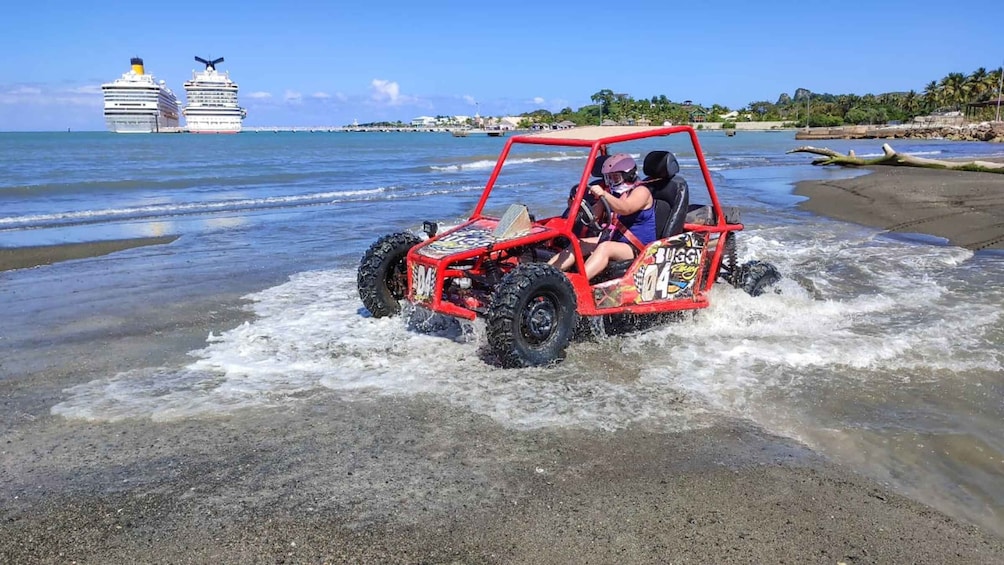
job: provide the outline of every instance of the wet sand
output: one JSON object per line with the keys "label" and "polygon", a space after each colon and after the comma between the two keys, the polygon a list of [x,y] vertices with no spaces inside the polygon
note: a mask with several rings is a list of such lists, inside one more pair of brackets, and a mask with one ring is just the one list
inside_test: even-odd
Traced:
{"label": "wet sand", "polygon": [[[367,401],[347,402],[326,390],[304,391],[295,402],[208,417],[90,423],[51,415],[50,408],[66,397],[65,388],[129,370],[188,364],[187,352],[204,344],[206,334],[234,328],[249,316],[234,296],[203,295],[197,300],[146,289],[123,329],[95,331],[87,324],[62,327],[59,340],[0,342],[0,563],[777,563],[1004,563],[1004,540],[895,493],[813,453],[793,441],[771,436],[740,421],[724,421],[710,428],[679,432],[640,427],[614,432],[573,429],[514,430],[431,397],[404,398],[375,395]],[[101,298],[97,296],[66,316],[103,316]]]}
{"label": "wet sand", "polygon": [[875,166],[869,174],[849,179],[799,182],[794,193],[810,198],[798,206],[811,212],[892,232],[925,234],[945,238],[952,244],[973,250],[1004,249],[1004,174],[966,172],[903,167]]}
{"label": "wet sand", "polygon": [[54,245],[11,248],[0,248],[0,271],[35,267],[68,260],[95,257],[142,246],[167,244],[176,240],[178,236],[162,236],[160,237],[136,238]]}

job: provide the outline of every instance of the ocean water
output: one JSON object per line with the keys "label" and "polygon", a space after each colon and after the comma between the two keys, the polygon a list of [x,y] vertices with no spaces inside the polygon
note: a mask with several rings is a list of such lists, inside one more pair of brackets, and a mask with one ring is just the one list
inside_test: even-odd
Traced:
{"label": "ocean water", "polygon": [[[248,323],[211,334],[186,366],[156,366],[108,375],[68,388],[50,409],[58,417],[99,422],[138,418],[161,420],[204,418],[237,409],[270,410],[309,400],[312,391],[336,391],[347,400],[385,395],[432,398],[483,415],[514,429],[573,427],[612,430],[638,425],[659,431],[703,428],[723,418],[741,418],[776,434],[791,437],[918,500],[1004,536],[1004,255],[947,246],[928,237],[895,236],[799,211],[792,183],[805,179],[845,177],[860,172],[810,167],[811,155],[785,153],[799,144],[790,132],[705,133],[699,135],[722,202],[743,210],[740,259],[768,259],[784,274],[780,293],[753,298],[724,285],[714,289],[711,307],[683,320],[642,333],[571,346],[567,361],[553,368],[501,370],[483,363],[478,354],[483,327],[416,315],[374,320],[362,308],[355,291],[355,271],[363,251],[383,233],[419,229],[424,219],[455,225],[472,211],[505,139],[410,133],[246,133],[235,136],[146,135],[130,136],[96,133],[0,134],[0,248],[159,235],[179,235],[174,243],[0,274],[1,348],[29,335],[59,336],[70,315],[106,328],[73,308],[80,296],[97,297],[100,305],[168,291],[201,297],[230,292],[247,293],[255,315]],[[500,210],[512,202],[525,202],[538,217],[561,212],[568,189],[581,172],[583,152],[534,147],[514,153],[488,206]],[[896,150],[935,157],[1002,156],[1004,147],[992,144],[932,141],[895,141]],[[695,195],[704,188],[686,137],[631,144],[636,157],[656,148],[676,151]],[[861,155],[880,154],[881,140],[814,142]]]}

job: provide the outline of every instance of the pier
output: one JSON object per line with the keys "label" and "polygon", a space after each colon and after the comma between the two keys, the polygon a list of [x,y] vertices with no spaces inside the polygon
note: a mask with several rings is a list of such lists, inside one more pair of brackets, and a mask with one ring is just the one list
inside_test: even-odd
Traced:
{"label": "pier", "polygon": [[437,132],[448,133],[461,128],[404,126],[400,127],[326,126],[260,126],[256,127],[244,127],[242,131],[253,133],[295,133],[332,132],[336,133],[345,132],[415,132],[424,133]]}

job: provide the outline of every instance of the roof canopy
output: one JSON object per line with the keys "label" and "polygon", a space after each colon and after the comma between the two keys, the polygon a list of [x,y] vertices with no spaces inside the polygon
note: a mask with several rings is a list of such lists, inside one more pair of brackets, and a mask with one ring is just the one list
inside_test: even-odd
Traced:
{"label": "roof canopy", "polygon": [[967,106],[972,107],[981,107],[996,106],[999,104],[1004,105],[1004,97],[999,97],[1001,98],[996,98],[985,101],[979,102],[975,102],[967,104]]}

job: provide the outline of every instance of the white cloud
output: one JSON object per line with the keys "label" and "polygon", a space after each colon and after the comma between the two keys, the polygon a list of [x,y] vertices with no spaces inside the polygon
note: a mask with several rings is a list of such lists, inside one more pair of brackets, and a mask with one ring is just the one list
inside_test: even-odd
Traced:
{"label": "white cloud", "polygon": [[324,92],[316,92],[311,95],[312,98],[322,100],[330,99],[331,97],[332,96]]}
{"label": "white cloud", "polygon": [[32,106],[65,106],[101,107],[100,87],[90,86],[70,87],[46,85],[22,84],[11,84],[7,85],[0,85],[0,104],[5,105]]}
{"label": "white cloud", "polygon": [[6,92],[6,94],[14,96],[23,96],[38,95],[42,93],[42,89],[35,87],[25,86],[17,86]]}
{"label": "white cloud", "polygon": [[400,104],[400,89],[398,83],[380,79],[373,79],[371,83],[372,94],[372,98],[379,102],[386,102],[392,105]]}
{"label": "white cloud", "polygon": [[100,85],[87,85],[68,89],[67,92],[75,94],[96,95],[102,94],[102,90]]}
{"label": "white cloud", "polygon": [[248,97],[254,99],[258,99],[263,100],[272,98],[272,94],[268,92],[260,91],[248,93]]}
{"label": "white cloud", "polygon": [[301,93],[294,91],[290,90],[286,90],[284,94],[284,100],[288,103],[299,103],[302,101],[302,97]]}
{"label": "white cloud", "polygon": [[533,98],[532,102],[537,105],[542,105],[545,103],[545,99],[541,97],[538,96]]}
{"label": "white cloud", "polygon": [[347,102],[349,99],[349,97],[343,93],[339,92],[335,92],[334,96],[338,101],[343,102]]}
{"label": "white cloud", "polygon": [[475,105],[476,101],[474,97],[469,95],[465,95],[461,98],[469,105]]}

